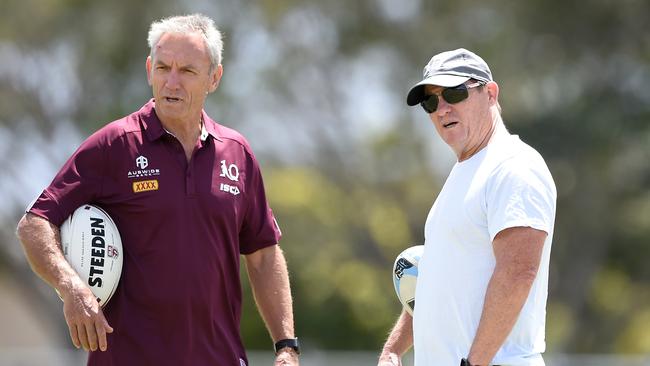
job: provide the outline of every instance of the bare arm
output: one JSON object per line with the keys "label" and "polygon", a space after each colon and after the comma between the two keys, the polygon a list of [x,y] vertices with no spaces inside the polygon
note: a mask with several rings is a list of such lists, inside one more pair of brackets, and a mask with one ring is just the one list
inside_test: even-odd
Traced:
{"label": "bare arm", "polygon": [[546,232],[527,227],[515,227],[506,229],[498,233],[493,242],[493,248],[496,259],[496,266],[487,288],[483,310],[477,332],[470,350],[468,358],[472,365],[489,365],[491,361],[505,340],[512,329],[527,298],[538,271],[543,247],[547,234]]}
{"label": "bare arm", "polygon": [[[254,297],[261,315],[274,342],[281,340],[295,337],[293,315],[291,291],[286,263],[283,253],[278,245],[272,245],[245,256],[246,266]],[[276,365],[298,365],[298,356],[292,349],[286,348],[279,352],[275,362]]]}
{"label": "bare arm", "polygon": [[379,359],[378,366],[401,366],[401,356],[413,346],[412,316],[403,310],[391,332],[384,346]]}
{"label": "bare arm", "polygon": [[92,292],[65,259],[60,246],[60,233],[58,228],[45,219],[33,214],[28,213],[18,222],[17,235],[21,242],[32,270],[51,286],[57,290],[64,302],[64,314],[73,344],[78,348],[82,346],[87,350],[107,349],[106,333],[110,333],[114,330],[108,324]]}

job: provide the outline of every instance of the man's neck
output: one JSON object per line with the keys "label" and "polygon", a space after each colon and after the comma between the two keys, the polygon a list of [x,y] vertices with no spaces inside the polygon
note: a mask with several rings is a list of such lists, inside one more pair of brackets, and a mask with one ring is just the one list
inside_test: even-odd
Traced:
{"label": "man's neck", "polygon": [[496,136],[502,133],[507,133],[507,130],[501,118],[500,114],[493,114],[492,119],[489,130],[483,135],[481,142],[474,147],[466,151],[461,152],[457,157],[459,162],[465,161],[473,156],[487,146],[494,138]]}
{"label": "man's neck", "polygon": [[176,138],[182,145],[187,161],[190,162],[201,132],[202,120],[201,115],[192,122],[179,120],[177,121],[161,121],[164,128],[170,133],[176,137]]}
{"label": "man's neck", "polygon": [[202,121],[201,114],[191,120],[181,120],[169,119],[165,120],[161,119],[161,122],[164,129],[176,137],[184,146],[187,142],[193,146],[196,142],[201,132]]}

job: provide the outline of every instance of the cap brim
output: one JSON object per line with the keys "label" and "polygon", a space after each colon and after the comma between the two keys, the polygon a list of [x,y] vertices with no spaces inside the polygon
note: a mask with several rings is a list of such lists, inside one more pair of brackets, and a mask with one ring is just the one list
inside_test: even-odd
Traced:
{"label": "cap brim", "polygon": [[445,87],[453,87],[465,83],[471,77],[454,75],[434,75],[434,76],[427,78],[416,84],[411,88],[407,96],[407,103],[410,107],[418,104],[424,100],[424,93],[425,85],[431,85]]}

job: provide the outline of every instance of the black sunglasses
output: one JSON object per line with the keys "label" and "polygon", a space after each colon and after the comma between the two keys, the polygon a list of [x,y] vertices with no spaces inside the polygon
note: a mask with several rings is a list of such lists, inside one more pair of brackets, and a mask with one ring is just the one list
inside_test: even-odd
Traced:
{"label": "black sunglasses", "polygon": [[[454,87],[444,88],[440,94],[445,101],[450,104],[455,104],[460,102],[468,98],[469,94],[468,89],[480,86],[485,84],[482,82],[477,82],[469,85],[464,84]],[[431,113],[435,112],[438,106],[438,95],[433,94],[424,97],[426,98],[420,104],[427,113]]]}

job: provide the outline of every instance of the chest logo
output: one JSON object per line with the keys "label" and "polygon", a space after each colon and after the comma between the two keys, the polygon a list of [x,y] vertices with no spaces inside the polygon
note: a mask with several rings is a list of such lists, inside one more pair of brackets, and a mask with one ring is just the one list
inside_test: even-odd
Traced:
{"label": "chest logo", "polygon": [[128,171],[127,176],[129,179],[147,177],[156,176],[160,176],[160,169],[151,168],[147,169],[149,165],[148,158],[140,154],[135,160],[135,164],[138,169],[136,170],[132,170]]}
{"label": "chest logo", "polygon": [[225,160],[221,160],[221,172],[220,177],[225,177],[232,181],[238,182],[239,173],[238,168],[235,164],[233,164],[227,165],[226,161]]}
{"label": "chest logo", "polygon": [[148,165],[148,159],[145,157],[141,155],[142,156],[137,157],[135,161],[136,162],[136,166],[141,169],[145,169]]}
{"label": "chest logo", "polygon": [[133,192],[135,193],[158,190],[159,186],[158,181],[156,180],[147,180],[145,181],[141,181],[133,182]]}
{"label": "chest logo", "polygon": [[220,190],[231,194],[236,196],[236,195],[240,194],[239,188],[236,186],[231,185],[222,183],[220,185]]}

